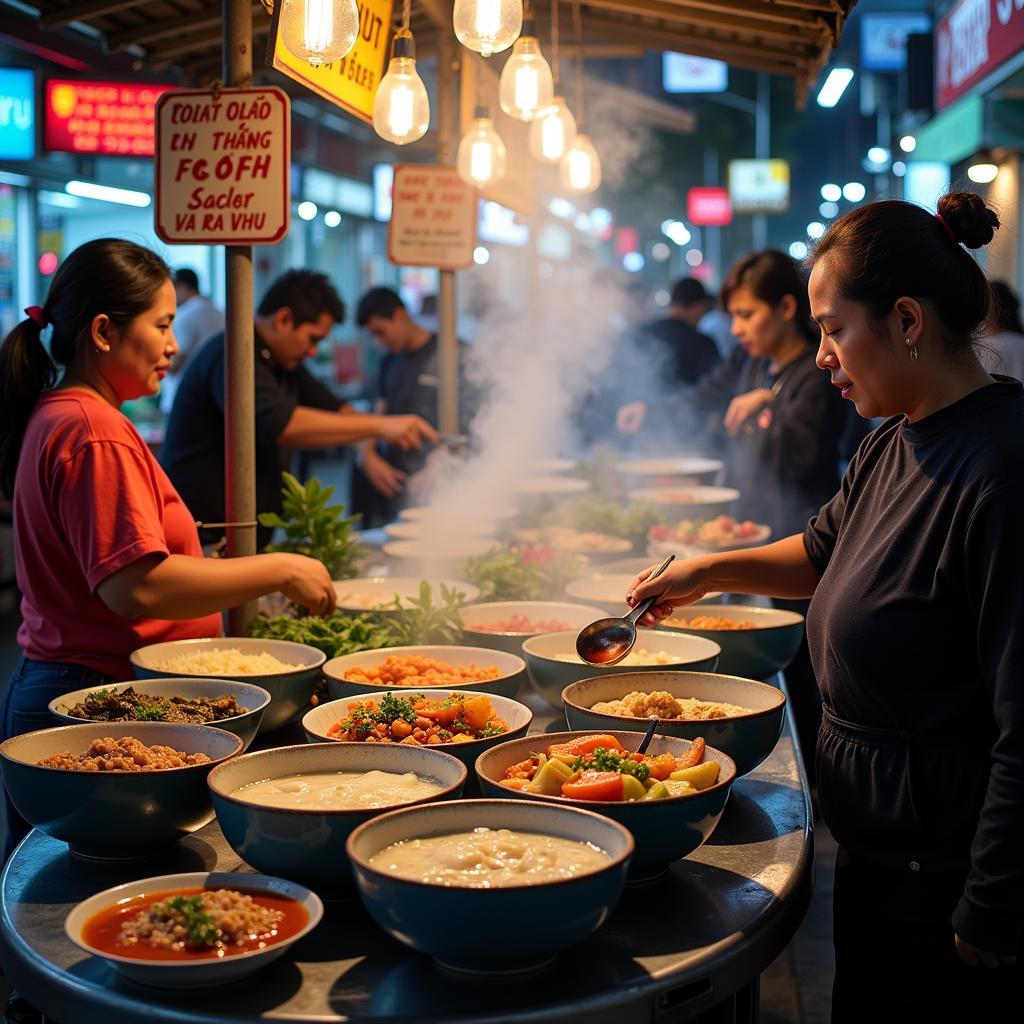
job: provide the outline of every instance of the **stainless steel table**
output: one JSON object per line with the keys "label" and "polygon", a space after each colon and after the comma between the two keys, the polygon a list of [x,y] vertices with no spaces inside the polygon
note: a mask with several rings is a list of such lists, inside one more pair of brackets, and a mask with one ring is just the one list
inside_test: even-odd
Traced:
{"label": "stainless steel table", "polygon": [[[64,936],[63,919],[74,903],[108,886],[149,875],[194,870],[249,870],[227,845],[215,821],[188,839],[173,853],[141,862],[98,864],[71,858],[66,846],[34,830],[13,854],[0,879],[0,959],[12,984],[49,1017],[61,1024],[133,1024],[137,1021],[190,1024],[270,1020],[318,1022],[426,1022],[558,1024],[585,1019],[587,1024],[666,1023],[699,1019],[712,1008],[731,1001],[729,1020],[756,1020],[758,977],[789,941],[806,912],[812,889],[812,822],[805,781],[788,731],[768,761],[735,786],[722,819],[710,841],[652,886],[628,890],[617,911],[594,937],[565,953],[545,972],[523,977],[480,979],[443,974],[429,958],[409,952],[375,927],[356,898],[328,902],[323,923],[285,957],[256,976],[232,986],[195,993],[148,989],[123,980],[103,961],[85,955]],[[472,922],[449,921],[438,926],[472,928]]]}

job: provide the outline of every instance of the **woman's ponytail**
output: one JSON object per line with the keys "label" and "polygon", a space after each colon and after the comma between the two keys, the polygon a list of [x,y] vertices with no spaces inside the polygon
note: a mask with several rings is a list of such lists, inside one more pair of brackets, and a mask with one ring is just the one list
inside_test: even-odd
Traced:
{"label": "woman's ponytail", "polygon": [[56,384],[57,368],[40,339],[42,329],[36,320],[30,316],[15,326],[0,345],[0,491],[11,497],[20,449],[29,418],[41,394]]}

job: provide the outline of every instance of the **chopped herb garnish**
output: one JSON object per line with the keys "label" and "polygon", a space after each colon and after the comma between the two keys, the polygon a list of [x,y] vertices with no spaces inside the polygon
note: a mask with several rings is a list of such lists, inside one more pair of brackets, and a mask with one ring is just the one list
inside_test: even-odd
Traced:
{"label": "chopped herb garnish", "polygon": [[168,707],[164,704],[158,704],[148,707],[137,707],[135,710],[135,719],[138,721],[161,721],[165,719],[168,712]]}
{"label": "chopped herb garnish", "polygon": [[116,690],[110,689],[101,689],[88,693],[86,697],[86,701],[104,702],[118,695]]}
{"label": "chopped herb garnish", "polygon": [[573,767],[575,771],[587,770],[612,771],[635,776],[639,781],[644,782],[649,778],[649,767],[645,764],[634,760],[630,757],[625,757],[616,751],[598,747],[588,754],[577,759]]}
{"label": "chopped herb garnish", "polygon": [[412,702],[406,699],[394,697],[389,691],[380,701],[379,710],[380,720],[389,724],[400,719],[412,724],[418,717]]}
{"label": "chopped herb garnish", "polygon": [[168,916],[179,913],[184,919],[184,923],[187,933],[187,942],[191,945],[216,945],[220,932],[212,916],[205,912],[201,895],[196,894],[191,896],[175,896],[165,902],[154,904],[153,911],[158,914]]}
{"label": "chopped herb garnish", "polygon": [[491,720],[487,723],[481,733],[481,738],[489,737],[502,734],[506,732],[506,728],[496,721]]}

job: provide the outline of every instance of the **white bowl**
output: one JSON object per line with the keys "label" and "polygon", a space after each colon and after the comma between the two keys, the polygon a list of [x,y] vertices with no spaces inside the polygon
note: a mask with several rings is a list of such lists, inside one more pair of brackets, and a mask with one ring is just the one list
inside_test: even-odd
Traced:
{"label": "white bowl", "polygon": [[555,476],[574,472],[577,464],[575,460],[568,458],[549,458],[545,459],[532,460],[528,465],[528,471],[531,475],[540,476]]}
{"label": "white bowl", "polygon": [[630,490],[629,500],[668,507],[681,516],[692,518],[709,518],[716,515],[727,514],[732,506],[741,496],[739,491],[734,488],[702,486],[670,486],[652,487]]}
{"label": "white bowl", "polygon": [[649,537],[647,549],[652,558],[661,559],[672,553],[681,558],[690,558],[713,552],[721,552],[748,548],[765,544],[771,537],[771,527],[765,525],[759,527],[758,531],[750,537],[717,545],[710,545],[671,539],[656,539]]}
{"label": "white bowl", "polygon": [[664,478],[690,478],[700,480],[710,479],[723,470],[724,464],[721,460],[689,456],[676,457],[646,458],[626,460],[615,465],[615,472],[628,476]]}
{"label": "white bowl", "polygon": [[[434,519],[445,520],[446,514],[443,505],[433,505],[431,506],[419,506],[406,508],[400,511],[399,518],[406,521],[420,522]],[[480,520],[499,522],[517,517],[520,511],[516,506],[505,504],[494,506],[479,507],[476,511]]]}
{"label": "white bowl", "polygon": [[[401,577],[397,576],[380,576],[334,581],[333,585],[338,599],[338,609],[351,614],[371,612],[378,615],[396,615],[396,611],[388,607],[397,595],[404,606],[408,607],[409,599],[418,598],[424,577],[416,576]],[[467,582],[452,579],[426,578],[432,589],[432,598],[435,604],[441,599],[441,585],[457,591],[464,595],[465,602],[472,602],[480,596],[479,588]]]}
{"label": "white bowl", "polygon": [[461,611],[464,641],[476,647],[498,650],[520,655],[523,640],[538,634],[534,632],[494,631],[481,630],[473,627],[480,624],[507,621],[510,616],[521,615],[533,621],[546,619],[566,622],[569,628],[580,629],[599,618],[604,617],[605,612],[598,607],[571,603],[536,601],[511,601],[482,603],[466,606]]}
{"label": "white bowl", "polygon": [[[132,652],[129,658],[137,679],[166,678],[169,672],[158,664],[162,658],[204,651],[218,651],[236,649],[249,654],[264,652],[295,668],[289,671],[276,673],[243,675],[219,672],[217,678],[255,684],[269,691],[272,699],[264,714],[259,730],[261,734],[281,727],[306,708],[313,693],[326,657],[323,652],[309,645],[284,640],[238,637],[215,638],[172,641],[148,645]],[[185,678],[208,678],[210,673],[185,673],[180,671],[173,674]]]}
{"label": "white bowl", "polygon": [[[621,673],[683,670],[701,672],[714,672],[721,652],[720,644],[703,637],[665,630],[639,629],[635,646],[651,653],[664,652],[672,660],[663,664],[626,665],[621,663],[605,667],[590,665],[579,660],[576,651],[577,630],[543,634],[525,640],[522,645],[530,677],[537,692],[554,707],[562,707],[561,692],[569,685],[580,680],[612,673]],[[558,656],[570,654],[577,660],[564,661]]]}
{"label": "white bowl", "polygon": [[[165,988],[202,988],[229,983],[252,974],[270,964],[316,927],[323,917],[323,904],[316,894],[300,885],[271,876],[238,872],[188,872],[156,876],[108,888],[81,902],[69,912],[65,922],[65,932],[70,941],[86,952],[107,961],[119,973],[137,983]],[[309,921],[295,935],[261,949],[223,957],[191,961],[150,961],[114,954],[94,948],[85,941],[84,932],[87,922],[95,915],[120,902],[165,891],[195,887],[242,889],[295,900],[305,906]]]}
{"label": "white bowl", "polygon": [[[598,575],[591,578],[572,581],[566,588],[566,593],[570,598],[599,607],[607,615],[624,616],[629,609],[625,601],[625,596],[638,573],[652,566],[654,560],[644,559],[643,564],[635,573]],[[709,592],[699,603],[713,603],[722,597],[721,592]]]}
{"label": "white bowl", "polygon": [[460,683],[457,688],[468,692],[473,691],[499,695],[514,699],[525,677],[526,665],[521,657],[504,652],[467,646],[434,645],[385,648],[341,656],[328,661],[323,668],[331,698],[337,700],[369,692],[404,691],[415,692],[416,687],[383,684],[379,685],[346,678],[346,672],[354,667],[372,668],[392,657],[422,656],[453,665],[497,666],[500,673],[499,678],[472,682]]}
{"label": "white bowl", "polygon": [[540,475],[518,479],[513,485],[515,493],[530,497],[561,496],[584,493],[589,490],[591,486],[589,482],[578,478],[555,476],[543,476]]}
{"label": "white bowl", "polygon": [[383,546],[383,551],[390,561],[408,573],[420,568],[449,571],[454,569],[468,558],[484,554],[496,545],[492,539],[476,537],[462,537],[435,541],[425,538],[417,540],[390,541]]}
{"label": "white bowl", "polygon": [[[633,549],[633,543],[627,539],[593,531],[574,531],[561,535],[556,531],[540,528],[516,530],[513,536],[519,543],[530,545],[544,545],[558,552],[580,556],[594,564],[625,555]],[[578,538],[589,534],[601,537],[605,543],[599,546],[584,546]]]}
{"label": "white bowl", "polygon": [[[416,541],[440,539],[446,536],[443,523],[426,519],[421,520],[399,521],[388,524],[383,528],[389,540],[412,540]],[[460,536],[487,538],[493,537],[498,533],[497,525],[485,523],[463,523],[459,522],[459,532]]]}

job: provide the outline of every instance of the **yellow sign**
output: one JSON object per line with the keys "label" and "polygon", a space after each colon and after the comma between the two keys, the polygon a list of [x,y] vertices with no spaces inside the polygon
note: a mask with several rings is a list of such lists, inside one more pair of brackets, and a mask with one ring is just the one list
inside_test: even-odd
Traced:
{"label": "yellow sign", "polygon": [[335,63],[315,68],[306,61],[294,56],[284,45],[282,34],[276,30],[272,36],[272,67],[360,119],[371,123],[376,91],[386,69],[393,0],[359,0],[360,32],[354,47],[346,57]]}

